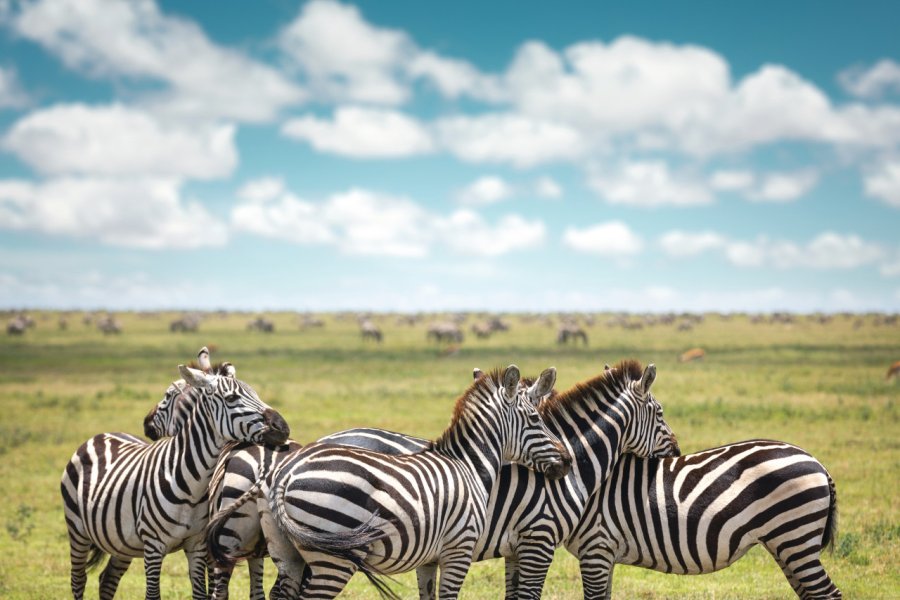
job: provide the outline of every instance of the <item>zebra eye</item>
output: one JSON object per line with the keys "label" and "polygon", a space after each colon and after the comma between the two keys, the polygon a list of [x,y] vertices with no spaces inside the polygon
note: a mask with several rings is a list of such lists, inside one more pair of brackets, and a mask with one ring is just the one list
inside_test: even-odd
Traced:
{"label": "zebra eye", "polygon": [[233,394],[226,396],[224,399],[226,403],[230,404],[234,404],[240,401],[241,399],[242,398],[238,395],[237,394]]}

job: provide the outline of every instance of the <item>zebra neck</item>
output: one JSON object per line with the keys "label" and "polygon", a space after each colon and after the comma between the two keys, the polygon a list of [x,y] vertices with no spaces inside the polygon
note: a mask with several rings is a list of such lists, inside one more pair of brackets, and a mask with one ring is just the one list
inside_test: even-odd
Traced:
{"label": "zebra neck", "polygon": [[477,427],[473,424],[478,421],[468,414],[463,414],[434,444],[435,450],[466,464],[483,488],[486,500],[498,476],[502,461],[502,446],[496,434],[489,433],[497,424],[484,425]]}
{"label": "zebra neck", "polygon": [[544,416],[548,429],[562,441],[573,457],[573,471],[584,487],[588,495],[596,492],[611,473],[611,469],[622,453],[623,431],[627,422],[621,407],[612,405],[604,398],[595,393],[591,400],[573,405],[560,406]]}
{"label": "zebra neck", "polygon": [[197,503],[206,495],[211,478],[220,454],[227,443],[214,426],[212,410],[207,403],[198,402],[179,433],[172,438],[171,456],[172,474],[175,480],[173,484],[177,486],[183,494],[188,496]]}

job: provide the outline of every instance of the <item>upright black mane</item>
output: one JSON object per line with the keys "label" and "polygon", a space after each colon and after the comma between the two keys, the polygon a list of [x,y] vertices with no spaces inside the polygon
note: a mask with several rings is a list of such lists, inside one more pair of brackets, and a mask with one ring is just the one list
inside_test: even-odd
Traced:
{"label": "upright black mane", "polygon": [[599,375],[584,382],[577,383],[571,388],[561,393],[553,392],[539,405],[538,410],[542,417],[550,415],[559,415],[571,408],[595,397],[595,389],[604,388],[617,393],[627,387],[631,382],[640,380],[643,373],[643,367],[639,361],[631,359],[621,361],[613,367],[605,370]]}

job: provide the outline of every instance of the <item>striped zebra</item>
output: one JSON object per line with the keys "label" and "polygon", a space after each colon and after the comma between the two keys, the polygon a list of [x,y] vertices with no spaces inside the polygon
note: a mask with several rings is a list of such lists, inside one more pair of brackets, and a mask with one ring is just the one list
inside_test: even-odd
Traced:
{"label": "striped zebra", "polygon": [[[645,455],[666,456],[679,453],[675,438],[662,416],[662,410],[650,391],[656,372],[653,364],[644,369],[635,361],[624,361],[612,370],[608,368],[599,376],[582,383],[542,404],[540,409],[551,432],[560,438],[576,459],[575,472],[563,480],[552,481],[518,465],[504,465],[489,497],[487,525],[476,545],[475,560],[506,557],[507,597],[539,597],[555,548],[566,540],[579,521],[592,494],[599,490],[604,477],[609,474],[617,457],[623,452],[639,452]],[[399,454],[414,452],[424,440],[375,429],[362,429],[338,433],[319,440]],[[420,573],[420,594],[424,597],[434,597],[434,570],[422,569]],[[269,540],[270,552],[277,563],[297,564],[299,559],[292,548],[281,547],[282,556],[277,556],[271,546],[275,541]],[[258,514],[264,514],[268,507],[260,503]],[[267,537],[277,537],[277,531]]]}
{"label": "striped zebra", "polygon": [[70,545],[71,587],[75,600],[83,598],[87,568],[99,563],[105,553],[110,555],[109,563],[100,575],[100,599],[112,599],[121,578],[134,558],[143,556],[146,576],[146,598],[159,599],[159,576],[163,556],[183,546],[189,561],[193,597],[206,599],[206,550],[203,529],[206,522],[206,496],[211,475],[220,452],[228,440],[280,444],[288,438],[289,429],[282,417],[262,401],[247,383],[226,375],[212,374],[180,365],[179,369],[184,380],[170,386],[163,401],[175,402],[180,395],[190,395],[194,408],[176,436],[150,444],[129,434],[108,433],[95,436],[78,448],[62,474],[61,489]]}
{"label": "striped zebra", "polygon": [[364,573],[382,594],[396,597],[379,576],[419,569],[431,574],[441,568],[440,595],[442,599],[456,598],[468,570],[476,542],[487,521],[486,505],[503,460],[524,461],[553,479],[563,477],[569,469],[569,457],[557,439],[549,433],[534,407],[539,399],[553,388],[555,369],[547,369],[533,386],[521,389],[519,369],[512,365],[479,377],[458,400],[449,428],[426,450],[412,455],[388,455],[346,446],[313,443],[287,459],[273,472],[267,496],[275,524],[302,557],[306,570],[291,577],[295,582],[302,578],[304,598],[332,598],[340,592],[357,569]]}
{"label": "striped zebra", "polygon": [[701,574],[722,570],[741,558],[749,548],[759,543],[773,556],[799,598],[841,598],[841,594],[820,563],[820,553],[835,541],[837,508],[834,482],[821,463],[802,449],[783,442],[753,439],[675,458],[645,459],[627,455],[621,458],[601,491],[593,496],[581,521],[564,545],[580,561],[585,598],[610,598],[612,569],[616,563],[637,566],[668,573]]}

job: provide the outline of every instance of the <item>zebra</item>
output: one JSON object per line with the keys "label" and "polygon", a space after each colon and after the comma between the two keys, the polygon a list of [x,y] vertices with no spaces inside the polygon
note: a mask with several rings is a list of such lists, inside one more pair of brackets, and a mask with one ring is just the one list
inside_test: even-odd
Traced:
{"label": "zebra", "polygon": [[555,369],[546,369],[531,388],[520,388],[520,372],[515,365],[480,376],[458,400],[449,428],[424,451],[410,455],[388,455],[351,447],[315,443],[288,458],[272,473],[267,496],[274,524],[299,553],[308,569],[291,577],[294,583],[302,580],[304,597],[331,598],[339,593],[356,570],[362,571],[382,594],[396,597],[379,576],[419,569],[433,576],[441,567],[440,596],[445,599],[456,597],[471,563],[473,550],[487,519],[486,505],[503,460],[523,461],[556,480],[569,471],[570,459],[558,440],[549,433],[536,410],[536,402],[551,389],[556,377]]}
{"label": "zebra", "polygon": [[185,384],[169,386],[165,397],[172,401],[182,394],[191,394],[194,408],[176,436],[150,444],[132,435],[120,433],[99,434],[80,446],[64,469],[61,480],[61,490],[70,546],[71,588],[75,600],[82,599],[86,581],[86,569],[99,563],[104,554],[110,554],[109,563],[100,575],[100,599],[113,598],[120,579],[134,558],[144,557],[147,599],[158,599],[160,568],[164,555],[183,546],[189,561],[193,598],[206,598],[206,547],[202,532],[206,519],[206,496],[210,477],[220,451],[228,440],[275,444],[282,444],[289,436],[289,428],[281,415],[260,400],[255,391],[240,380],[178,365]]}
{"label": "zebra", "polygon": [[[236,559],[247,558],[250,579],[250,600],[266,600],[263,587],[264,559],[268,553],[256,504],[237,507],[222,520],[211,537],[211,544],[221,554],[226,554],[232,559],[226,564],[215,563],[210,578],[211,597],[215,600],[226,600],[229,595],[228,587]],[[222,450],[209,483],[209,518],[229,507],[284,458],[301,447],[298,442],[288,439],[284,444],[277,446],[238,443]],[[425,450],[431,441],[381,429],[355,428],[320,438],[318,442],[355,446],[392,454],[409,454]],[[174,436],[180,431],[193,409],[195,397],[183,392],[185,385],[177,381],[170,389],[172,393],[155,406],[147,416],[144,423],[145,435],[154,441],[164,436]],[[202,369],[234,377],[235,370],[232,364],[227,362],[211,367],[208,357],[201,352],[199,363]]]}
{"label": "zebra", "polygon": [[[539,597],[555,547],[563,543],[578,522],[592,493],[596,492],[621,452],[638,452],[645,455],[666,456],[678,453],[677,441],[663,418],[662,410],[650,391],[656,375],[655,366],[649,364],[645,370],[635,361],[623,361],[613,369],[607,367],[602,374],[544,402],[539,407],[551,432],[562,439],[576,458],[578,472],[561,481],[551,481],[519,465],[503,465],[498,482],[492,489],[487,511],[489,523],[476,545],[474,560],[505,557],[507,570],[507,597]],[[416,452],[427,442],[421,439],[375,429],[362,429],[333,434],[320,440],[398,454]],[[296,551],[281,544],[280,552],[285,556],[276,556],[271,544],[279,544],[277,530],[271,536],[268,528],[269,551],[277,563],[297,564]],[[433,598],[435,572],[424,569],[419,574],[420,595]],[[269,507],[260,503],[258,514],[264,514]],[[483,373],[477,369],[473,372],[478,378]]]}
{"label": "zebra", "polygon": [[612,572],[615,564],[627,564],[669,573],[702,574],[722,570],[740,559],[752,545],[761,544],[773,556],[799,598],[841,598],[841,594],[820,563],[820,553],[834,542],[837,522],[837,501],[834,482],[822,464],[805,451],[789,443],[767,440],[749,440],[674,458],[653,459],[626,455],[619,460],[605,486],[592,496],[581,521],[565,543],[566,549],[579,559],[585,598],[610,598]]}

